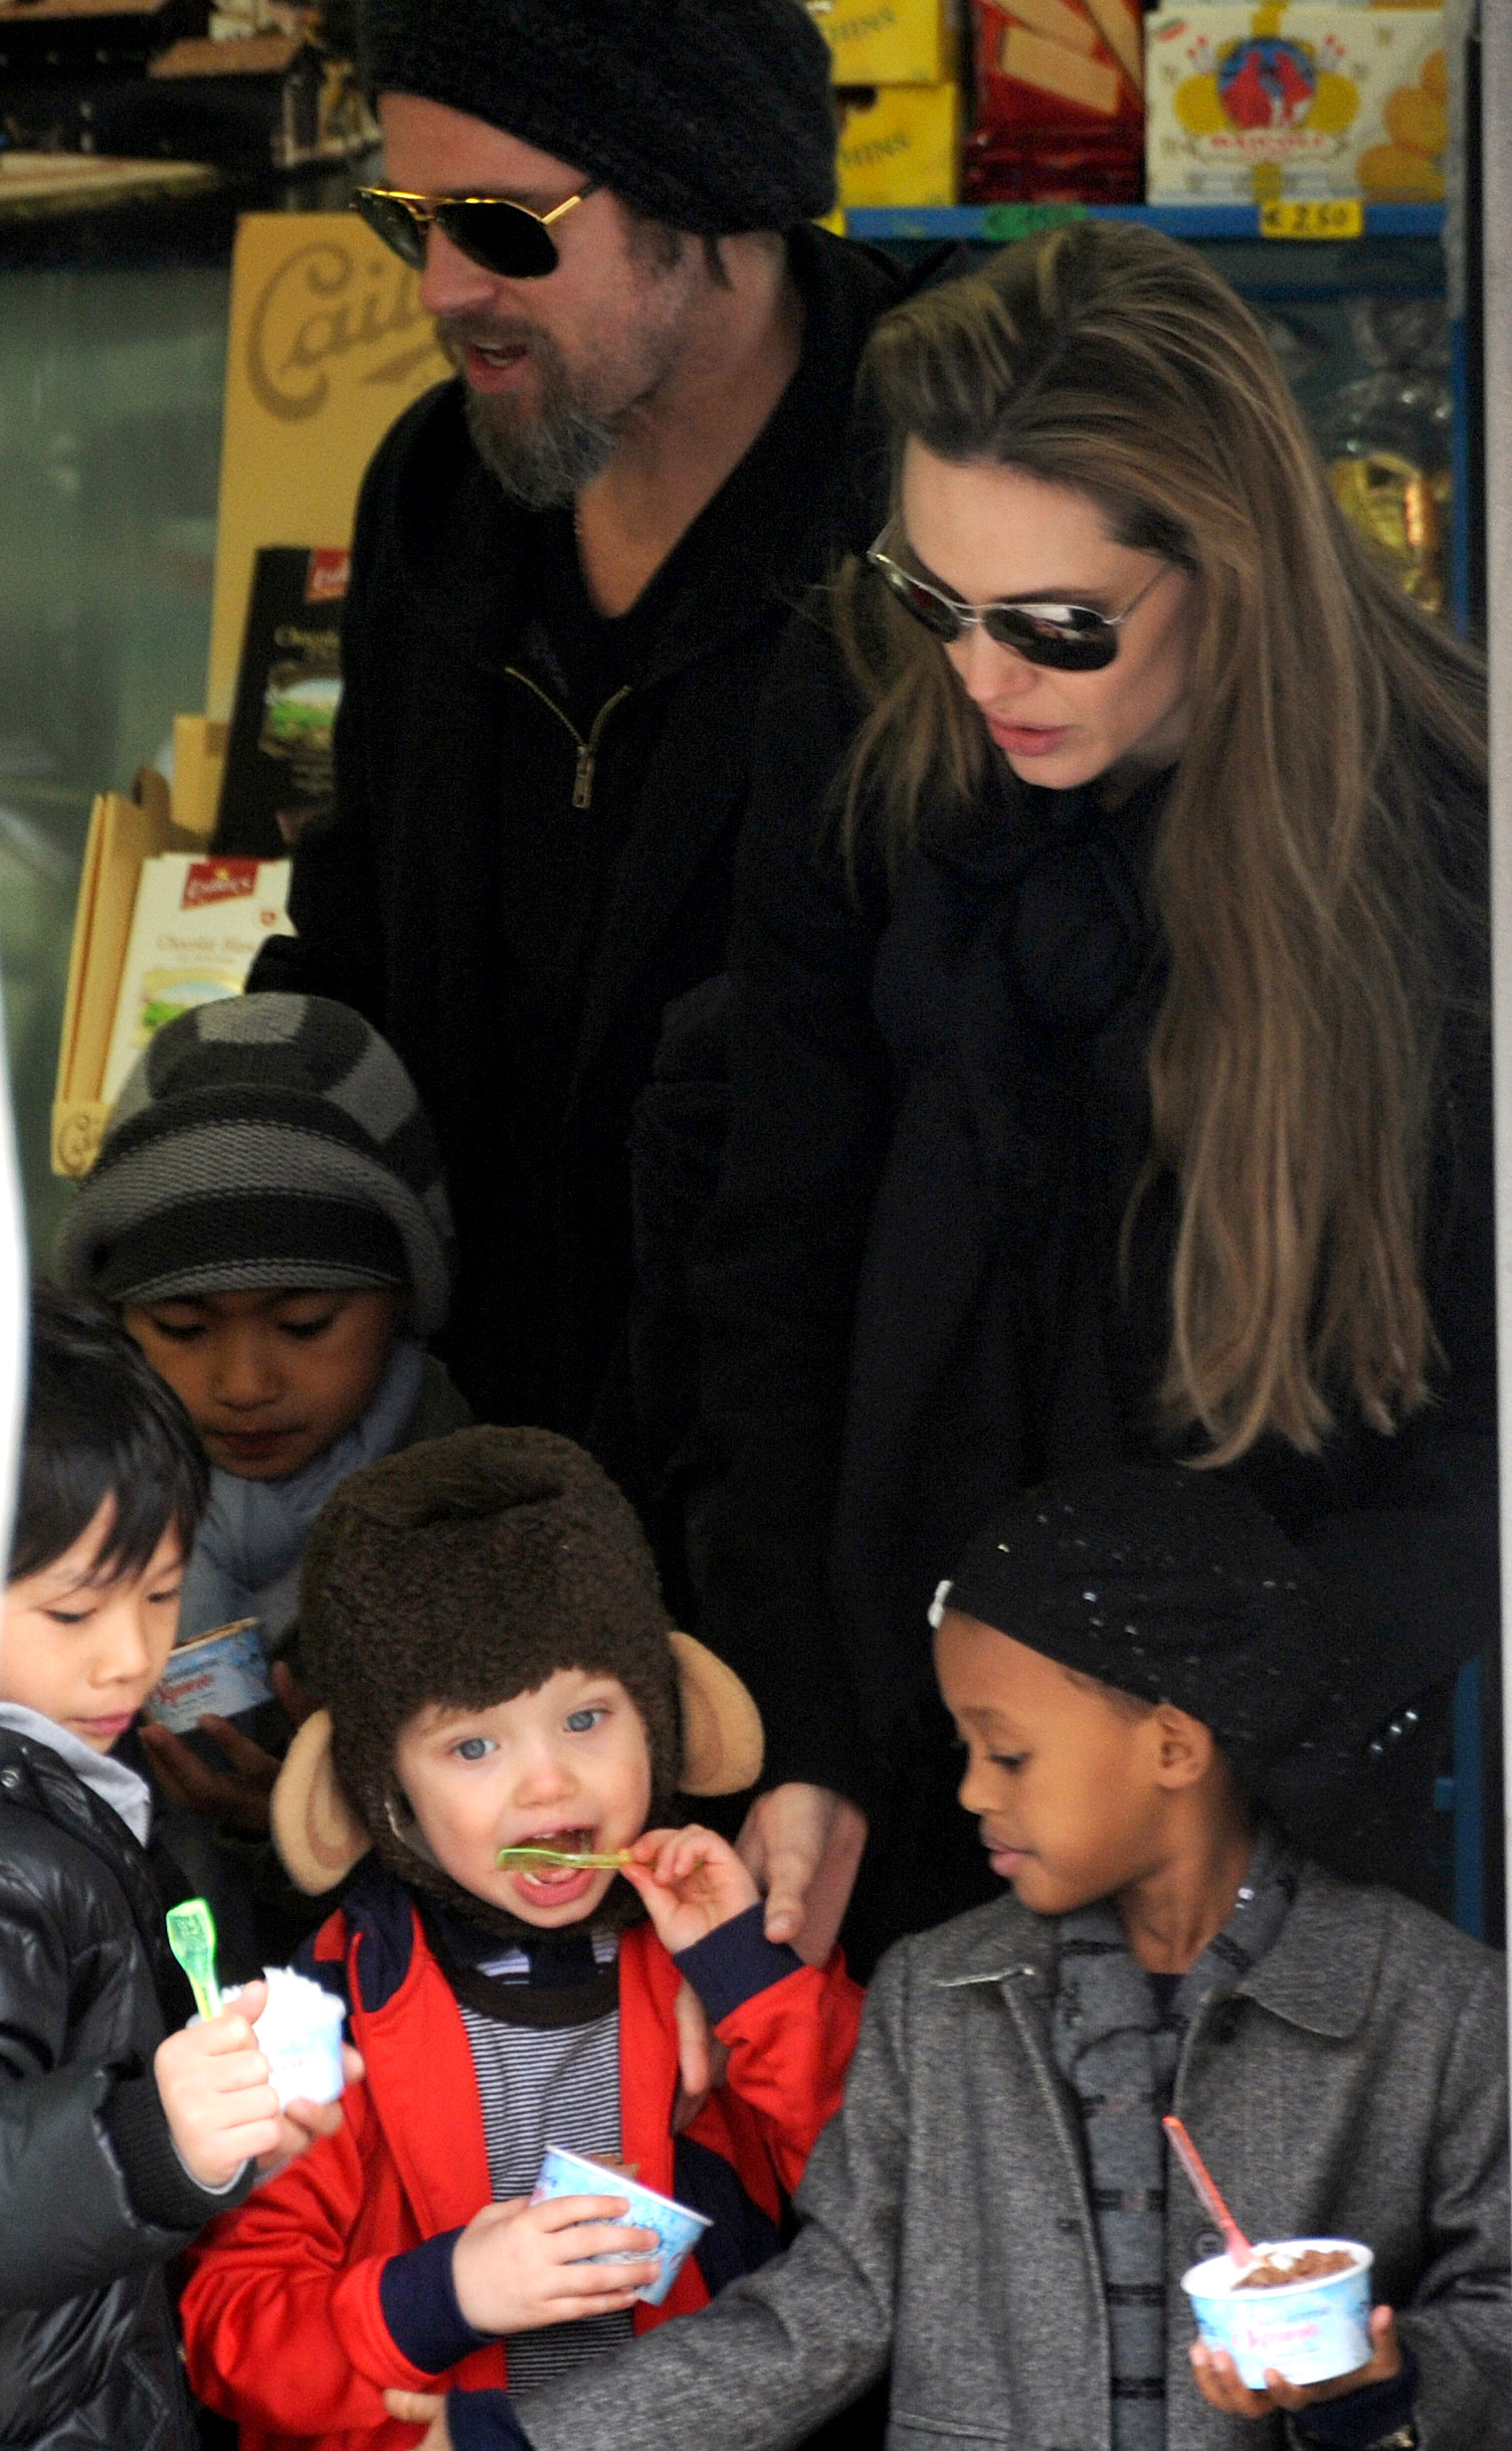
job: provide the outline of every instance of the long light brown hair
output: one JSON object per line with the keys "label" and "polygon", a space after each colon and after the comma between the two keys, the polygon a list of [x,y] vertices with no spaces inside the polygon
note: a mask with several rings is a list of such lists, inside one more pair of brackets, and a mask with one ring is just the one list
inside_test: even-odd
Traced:
{"label": "long light brown hair", "polygon": [[[1153,1141],[1140,1193],[1167,1174],[1180,1192],[1163,1414],[1172,1432],[1206,1433],[1208,1462],[1229,1461],[1267,1430],[1316,1451],[1345,1400],[1382,1431],[1424,1403],[1436,1348],[1420,1275],[1431,1091],[1441,1032],[1475,897],[1485,772],[1483,672],[1475,658],[1415,606],[1344,522],[1268,343],[1237,295],[1187,247],[1138,226],[1087,223],[1029,242],[889,312],[871,338],[864,374],[890,436],[895,483],[910,437],[947,462],[1007,465],[1093,498],[1118,542],[1174,558],[1199,590],[1191,726],[1160,819],[1151,885],[1169,959],[1168,982],[1148,1057]],[[971,803],[995,753],[943,653],[859,563],[842,571],[834,608],[841,638],[870,705],[848,768],[847,840],[878,825],[890,856],[915,839],[923,811]]]}

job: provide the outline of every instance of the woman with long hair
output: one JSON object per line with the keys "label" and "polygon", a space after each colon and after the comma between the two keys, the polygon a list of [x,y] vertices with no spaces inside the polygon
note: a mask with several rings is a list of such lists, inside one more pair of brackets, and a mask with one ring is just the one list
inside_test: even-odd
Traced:
{"label": "woman with long hair", "polygon": [[927,1603],[965,1538],[1008,1489],[1108,1455],[1238,1474],[1372,1645],[1368,1691],[1342,1685],[1306,1799],[1344,1865],[1432,1895],[1431,1772],[1451,1674],[1494,1630],[1496,1608],[1489,1090],[1482,926],[1485,812],[1484,687],[1477,660],[1407,599],[1342,518],[1275,360],[1250,312],[1192,250],[1133,225],[1081,223],[1018,247],[884,317],[862,370],[890,447],[890,513],[872,549],[794,630],[770,690],[734,925],[731,1141],[697,1282],[713,1479],[698,1522],[708,1635],[758,1690],[769,1732],[768,1782],[746,1835],[757,1863],[820,1852],[837,1792],[882,1806],[880,1935],[971,1901],[969,1829],[957,1865],[920,1860],[907,1838],[910,1803],[951,1774],[928,1694]]}

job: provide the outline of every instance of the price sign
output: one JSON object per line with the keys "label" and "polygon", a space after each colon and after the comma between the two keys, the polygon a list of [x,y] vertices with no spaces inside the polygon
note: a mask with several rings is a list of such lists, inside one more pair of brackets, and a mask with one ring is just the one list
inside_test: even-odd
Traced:
{"label": "price sign", "polygon": [[1260,236],[1267,239],[1336,241],[1358,239],[1365,234],[1364,206],[1360,199],[1269,200],[1259,204],[1258,225]]}
{"label": "price sign", "polygon": [[981,207],[981,236],[993,244],[1008,245],[1050,228],[1088,218],[1086,205],[1075,203],[996,203]]}

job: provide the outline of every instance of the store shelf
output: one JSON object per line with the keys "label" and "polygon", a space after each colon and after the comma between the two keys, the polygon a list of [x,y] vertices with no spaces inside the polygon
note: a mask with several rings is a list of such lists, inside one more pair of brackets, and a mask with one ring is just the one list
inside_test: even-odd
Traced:
{"label": "store shelf", "polygon": [[[1056,222],[1086,218],[1133,220],[1191,240],[1254,240],[1262,237],[1257,207],[1250,205],[1129,205],[1109,206],[1001,204],[942,208],[853,209],[846,214],[847,235],[862,240],[959,240],[1001,244]],[[1443,208],[1437,204],[1366,205],[1363,235],[1367,238],[1435,238],[1442,232]]]}

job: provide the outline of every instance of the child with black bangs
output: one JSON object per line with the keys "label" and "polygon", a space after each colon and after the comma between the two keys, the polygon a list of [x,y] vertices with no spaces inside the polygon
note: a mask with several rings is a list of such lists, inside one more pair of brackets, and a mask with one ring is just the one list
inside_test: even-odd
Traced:
{"label": "child with black bangs", "polygon": [[340,2111],[298,2104],[283,2117],[250,2023],[263,2006],[263,1985],[250,1986],[235,2011],[186,2029],[194,2000],[165,1944],[163,1911],[186,1887],[155,1841],[149,1786],[133,1765],[133,1723],[173,1644],[184,1565],[205,1498],[206,1468],[188,1416],[126,1336],[94,1305],[36,1293],[20,1488],[0,1638],[0,2440],[62,2451],[187,2451],[194,2439],[162,2270],[212,2215],[247,2194],[258,2163],[290,2156],[339,2124]]}

